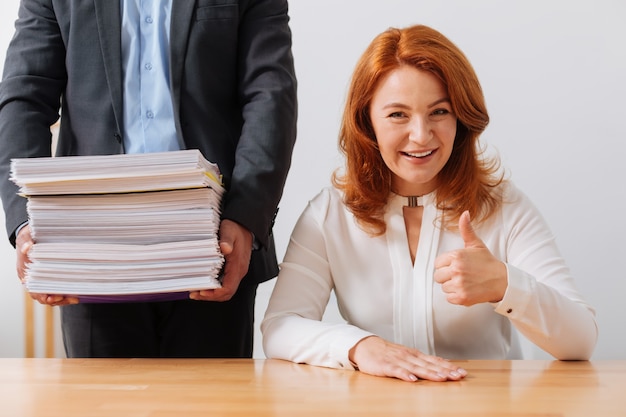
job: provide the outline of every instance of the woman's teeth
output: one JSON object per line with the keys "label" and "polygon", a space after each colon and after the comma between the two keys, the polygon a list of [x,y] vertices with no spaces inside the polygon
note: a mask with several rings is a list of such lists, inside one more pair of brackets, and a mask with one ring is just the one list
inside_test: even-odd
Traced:
{"label": "woman's teeth", "polygon": [[428,151],[416,153],[408,153],[410,152],[404,153],[407,155],[412,157],[421,158],[431,155],[434,152],[431,150]]}

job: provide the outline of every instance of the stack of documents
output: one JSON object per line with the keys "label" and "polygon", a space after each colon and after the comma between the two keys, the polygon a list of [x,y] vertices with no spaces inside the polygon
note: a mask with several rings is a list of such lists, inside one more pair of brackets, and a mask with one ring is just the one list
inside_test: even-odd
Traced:
{"label": "stack of documents", "polygon": [[217,235],[219,227],[221,198],[224,192],[218,167],[204,159],[197,149],[160,153],[13,159],[10,178],[20,187],[20,193],[26,197],[31,231],[35,244],[31,249],[25,284],[30,292],[78,296],[84,302],[129,301],[186,298],[189,291],[220,287],[219,276],[224,260],[219,250]]}

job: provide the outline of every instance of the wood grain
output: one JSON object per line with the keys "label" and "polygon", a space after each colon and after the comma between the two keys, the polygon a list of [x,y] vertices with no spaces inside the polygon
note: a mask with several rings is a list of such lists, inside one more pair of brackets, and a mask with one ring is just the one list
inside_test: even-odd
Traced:
{"label": "wood grain", "polygon": [[468,361],[458,362],[470,372],[464,381],[439,383],[427,381],[409,383],[394,379],[375,377],[352,371],[334,370],[274,360],[158,359],[21,359],[0,359],[0,414],[13,417],[35,416],[40,417],[131,416],[148,417],[189,416],[382,416],[487,417],[626,416],[626,361],[561,362],[557,361]]}

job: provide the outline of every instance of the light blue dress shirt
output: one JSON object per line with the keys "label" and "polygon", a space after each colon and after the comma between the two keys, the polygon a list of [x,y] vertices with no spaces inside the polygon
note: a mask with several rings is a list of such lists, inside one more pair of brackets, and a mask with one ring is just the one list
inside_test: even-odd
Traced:
{"label": "light blue dress shirt", "polygon": [[172,0],[120,0],[122,28],[121,38],[122,54],[124,124],[123,129],[125,153],[145,153],[178,150],[180,149],[176,134],[170,88],[169,57],[169,47]]}

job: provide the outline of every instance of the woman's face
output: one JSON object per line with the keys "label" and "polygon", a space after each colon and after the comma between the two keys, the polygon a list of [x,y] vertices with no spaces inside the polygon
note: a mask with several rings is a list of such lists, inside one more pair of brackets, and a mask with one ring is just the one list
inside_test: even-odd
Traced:
{"label": "woman's face", "polygon": [[415,69],[409,66],[402,66],[382,78],[374,93],[370,107],[370,117],[383,160],[392,173],[392,182],[391,187],[394,192],[401,195],[423,195],[433,191],[436,187],[436,177],[448,161],[452,151],[456,132],[457,119],[453,113],[448,93],[442,82],[432,73]]}

